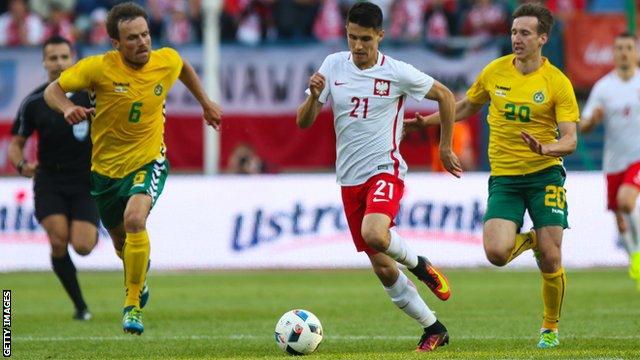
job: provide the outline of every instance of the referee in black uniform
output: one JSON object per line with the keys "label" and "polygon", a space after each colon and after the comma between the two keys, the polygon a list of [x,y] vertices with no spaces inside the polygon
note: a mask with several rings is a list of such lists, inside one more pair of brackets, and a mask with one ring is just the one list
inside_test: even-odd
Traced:
{"label": "referee in black uniform", "polygon": [[[82,295],[76,274],[76,269],[69,255],[67,248],[70,243],[77,254],[88,255],[97,243],[98,210],[90,194],[90,169],[91,143],[88,120],[72,126],[67,123],[62,115],[49,108],[44,101],[43,92],[48,83],[40,86],[25,98],[21,105],[12,129],[12,138],[9,148],[9,157],[20,175],[34,179],[35,209],[36,218],[46,231],[51,245],[51,260],[54,271],[73,302],[76,310],[74,320],[89,320],[91,315]],[[43,44],[43,65],[48,74],[49,83],[57,79],[61,72],[73,64],[72,51],[70,41],[55,35]],[[31,163],[24,159],[23,150],[28,137],[35,131],[39,134],[38,163]],[[87,92],[68,94],[74,103],[88,108],[92,107]]]}

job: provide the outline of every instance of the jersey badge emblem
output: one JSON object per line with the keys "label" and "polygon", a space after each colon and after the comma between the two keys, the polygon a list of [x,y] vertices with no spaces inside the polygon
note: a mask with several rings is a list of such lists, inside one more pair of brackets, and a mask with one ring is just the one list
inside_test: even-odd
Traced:
{"label": "jersey badge emblem", "polygon": [[162,94],[163,90],[163,86],[161,84],[157,84],[154,89],[154,93],[156,96],[160,96]]}
{"label": "jersey badge emblem", "polygon": [[533,96],[534,103],[535,102],[539,104],[543,102],[544,102],[545,98],[544,93],[541,91],[537,91]]}
{"label": "jersey badge emblem", "polygon": [[374,95],[383,96],[389,96],[390,92],[390,81],[388,80],[376,79],[374,81],[374,89],[373,93]]}

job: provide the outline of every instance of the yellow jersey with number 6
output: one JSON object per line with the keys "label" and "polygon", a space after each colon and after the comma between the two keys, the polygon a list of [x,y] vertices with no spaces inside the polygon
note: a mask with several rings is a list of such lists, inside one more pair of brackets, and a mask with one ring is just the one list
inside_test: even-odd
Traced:
{"label": "yellow jersey with number 6", "polygon": [[543,144],[556,142],[558,137],[558,122],[579,122],[579,111],[573,88],[568,78],[545,58],[541,67],[532,73],[524,75],[515,68],[515,57],[513,54],[496,59],[485,67],[467,93],[467,98],[471,103],[483,104],[490,101],[487,120],[489,125],[489,140],[488,153],[492,176],[509,175],[523,175],[535,172],[554,165],[562,165],[562,158],[539,155],[531,150],[521,137],[521,130],[529,133]]}
{"label": "yellow jersey with number 6", "polygon": [[164,103],[169,90],[179,76],[183,65],[181,57],[173,48],[163,48],[151,52],[149,62],[139,69],[134,69],[126,65],[117,51],[110,51],[101,55],[87,57],[63,72],[59,79],[60,86],[66,93],[88,88],[96,112],[91,123],[91,136],[93,144],[92,157],[92,171],[111,178],[120,179],[144,165],[165,155],[165,147],[163,138],[165,115]]}

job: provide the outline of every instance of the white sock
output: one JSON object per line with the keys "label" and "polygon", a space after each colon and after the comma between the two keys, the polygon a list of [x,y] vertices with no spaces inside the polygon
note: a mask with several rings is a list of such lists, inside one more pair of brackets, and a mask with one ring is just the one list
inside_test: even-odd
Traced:
{"label": "white sock", "polygon": [[[631,254],[635,252],[640,251],[640,212],[637,207],[634,211],[629,214],[624,214],[625,219],[627,222],[628,227],[627,232],[631,234],[631,248],[628,249]],[[627,241],[627,239],[624,240]]]}
{"label": "white sock", "polygon": [[[635,240],[634,242],[632,231],[629,229],[623,233],[618,234],[622,240],[625,249],[629,255],[633,253],[633,249],[635,248]],[[628,224],[628,219],[627,222]]]}
{"label": "white sock", "polygon": [[385,286],[385,290],[391,298],[393,303],[399,308],[412,318],[418,321],[423,328],[430,326],[436,322],[436,317],[426,304],[417,291],[414,285],[402,271],[399,271],[399,276],[395,284],[388,288]]}
{"label": "white sock", "polygon": [[418,257],[416,253],[408,246],[399,234],[395,231],[395,227],[389,228],[390,234],[390,242],[389,246],[385,252],[389,256],[399,263],[405,265],[409,269],[415,268],[418,264]]}

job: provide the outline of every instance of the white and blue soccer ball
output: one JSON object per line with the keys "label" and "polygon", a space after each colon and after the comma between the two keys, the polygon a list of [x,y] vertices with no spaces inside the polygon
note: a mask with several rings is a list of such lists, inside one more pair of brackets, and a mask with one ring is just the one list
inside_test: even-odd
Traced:
{"label": "white and blue soccer ball", "polygon": [[277,345],[284,351],[292,355],[304,355],[309,354],[315,351],[323,339],[323,331],[322,326],[318,318],[312,313],[306,310],[296,309],[287,312],[280,318],[275,327],[275,340]]}

